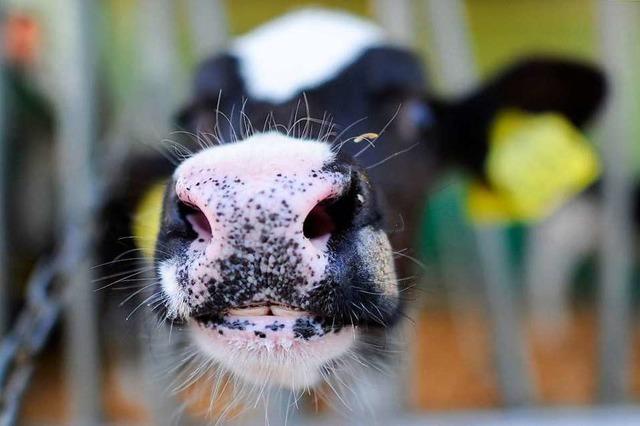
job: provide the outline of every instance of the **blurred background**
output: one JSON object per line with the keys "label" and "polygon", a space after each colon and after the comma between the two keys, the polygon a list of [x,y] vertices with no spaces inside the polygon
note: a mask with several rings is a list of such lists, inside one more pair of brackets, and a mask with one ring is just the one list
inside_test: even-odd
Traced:
{"label": "blurred background", "polygon": [[[394,38],[421,53],[434,94],[461,95],[490,75],[526,55],[543,53],[600,64],[611,84],[608,102],[586,133],[604,164],[599,184],[557,207],[549,216],[524,224],[512,220],[476,225],[465,211],[469,177],[459,173],[447,174],[427,201],[418,254],[412,253],[426,269],[425,278],[416,284],[415,301],[406,330],[407,354],[403,360],[402,386],[390,385],[389,393],[401,389],[399,406],[407,418],[441,424],[452,419],[463,424],[513,424],[521,420],[602,424],[618,419],[622,425],[640,421],[640,330],[636,325],[640,292],[637,249],[639,230],[633,216],[640,149],[640,2],[616,0],[356,0],[352,1],[178,0],[0,0],[2,54],[0,95],[0,330],[6,338],[0,352],[0,420],[19,418],[20,424],[94,424],[98,423],[163,424],[177,406],[162,396],[164,384],[151,373],[160,361],[148,353],[125,317],[136,307],[125,292],[97,292],[106,282],[95,276],[96,257],[91,255],[101,225],[95,215],[121,160],[168,137],[174,112],[186,101],[192,71],[199,61],[223,49],[228,40],[292,9],[310,5],[340,9],[375,20]],[[105,305],[98,297],[116,300]]]}

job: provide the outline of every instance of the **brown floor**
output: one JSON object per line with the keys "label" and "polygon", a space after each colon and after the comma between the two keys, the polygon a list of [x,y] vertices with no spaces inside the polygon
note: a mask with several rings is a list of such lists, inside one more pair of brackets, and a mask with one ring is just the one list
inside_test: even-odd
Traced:
{"label": "brown floor", "polygon": [[[418,323],[417,334],[420,339],[413,387],[415,396],[413,406],[419,409],[439,409],[484,408],[498,406],[501,402],[491,356],[490,335],[487,323],[479,313],[473,314],[464,322],[465,330],[462,334],[449,313],[441,311],[425,313]],[[533,372],[538,391],[538,403],[553,405],[588,404],[594,400],[596,369],[596,324],[593,312],[583,311],[575,314],[565,335],[558,339],[542,338],[529,330],[527,341],[531,348]],[[640,378],[637,337],[636,333],[634,349],[634,394],[638,394]]]}
{"label": "brown floor", "polygon": [[[468,313],[463,323],[444,310],[431,310],[421,315],[414,327],[418,339],[411,372],[412,408],[418,410],[442,410],[484,408],[499,406],[501,402],[491,358],[489,329],[480,312]],[[540,403],[550,405],[575,404],[589,404],[595,398],[596,354],[596,324],[593,312],[583,310],[574,314],[570,327],[561,339],[537,338],[529,330],[528,335]],[[61,358],[52,353],[42,360],[26,399],[23,414],[26,422],[63,421],[67,415],[68,396],[65,390]],[[144,422],[149,418],[141,400],[135,397],[142,392],[124,391],[113,368],[105,368],[104,403],[108,420]],[[631,379],[633,396],[640,396],[640,332],[634,330],[634,369]]]}

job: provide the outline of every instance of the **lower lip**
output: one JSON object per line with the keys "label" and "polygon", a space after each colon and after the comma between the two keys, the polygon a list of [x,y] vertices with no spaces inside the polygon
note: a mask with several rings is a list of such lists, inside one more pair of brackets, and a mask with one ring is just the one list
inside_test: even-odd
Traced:
{"label": "lower lip", "polygon": [[298,317],[282,316],[235,316],[227,315],[221,323],[216,324],[193,321],[190,326],[194,341],[202,351],[238,377],[243,377],[256,383],[264,383],[265,379],[293,389],[309,387],[321,380],[320,368],[325,363],[344,355],[355,343],[358,332],[356,327],[350,325],[337,328],[323,327],[328,331],[313,333],[301,333],[300,324],[306,321],[314,322],[314,317],[302,315]]}
{"label": "lower lip", "polygon": [[203,323],[198,321],[198,327],[209,334],[215,335],[225,340],[262,341],[286,348],[290,347],[292,343],[297,341],[308,342],[320,339],[332,334],[340,333],[343,327],[328,323],[317,317],[302,312],[298,315],[294,316],[263,315],[255,316],[226,315],[220,321]]}

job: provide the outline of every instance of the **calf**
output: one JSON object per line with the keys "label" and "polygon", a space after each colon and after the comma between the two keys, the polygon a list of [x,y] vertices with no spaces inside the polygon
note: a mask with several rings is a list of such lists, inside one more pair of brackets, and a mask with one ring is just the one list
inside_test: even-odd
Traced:
{"label": "calf", "polygon": [[[414,53],[390,43],[376,25],[345,14],[310,9],[288,15],[237,39],[227,52],[203,62],[196,74],[193,96],[179,116],[179,125],[203,145],[175,168],[154,158],[154,177],[170,174],[162,204],[162,216],[153,258],[158,280],[149,299],[214,366],[254,385],[271,384],[299,390],[318,386],[324,380],[348,381],[377,370],[374,364],[386,359],[403,310],[403,279],[412,270],[404,255],[394,261],[395,251],[413,246],[426,193],[439,172],[456,164],[483,181],[489,131],[496,113],[511,107],[532,113],[556,111],[579,127],[589,119],[603,98],[604,82],[601,73],[587,65],[548,59],[529,60],[508,69],[474,93],[449,102],[432,96],[425,82],[421,62]],[[137,194],[144,182],[135,180]]]}

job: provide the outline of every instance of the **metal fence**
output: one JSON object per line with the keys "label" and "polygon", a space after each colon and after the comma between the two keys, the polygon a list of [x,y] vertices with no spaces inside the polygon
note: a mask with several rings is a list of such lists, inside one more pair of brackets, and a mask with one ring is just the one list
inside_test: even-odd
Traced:
{"label": "metal fence", "polygon": [[[63,323],[67,367],[66,374],[71,391],[73,424],[89,425],[102,423],[101,374],[95,294],[89,283],[93,282],[91,265],[95,264],[92,254],[95,213],[100,206],[101,180],[96,144],[98,136],[97,99],[99,5],[97,1],[68,0],[59,3],[53,22],[61,45],[57,59],[58,81],[62,82],[56,106],[59,122],[56,157],[59,167],[61,233],[57,253],[51,260],[43,259],[32,275],[27,289],[25,307],[12,324],[5,323],[8,316],[6,291],[11,284],[6,281],[6,248],[4,232],[6,204],[0,205],[0,328],[5,335],[0,351],[0,424],[14,424],[23,394],[37,362],[37,356],[57,320]],[[631,310],[629,295],[633,254],[630,212],[631,171],[627,160],[631,153],[632,94],[619,90],[635,78],[631,50],[638,47],[632,40],[640,3],[602,0],[597,4],[600,32],[601,58],[612,84],[612,95],[600,134],[605,167],[602,229],[599,322],[599,397],[602,402],[620,403],[628,400],[631,363]],[[475,234],[487,303],[486,310],[491,322],[495,363],[501,391],[506,406],[530,406],[536,404],[536,385],[531,372],[528,348],[523,338],[522,309],[510,283],[523,277],[515,277],[508,263],[503,229],[496,227],[477,228]],[[475,84],[477,76],[463,0],[388,1],[376,0],[371,4],[380,21],[397,40],[410,44],[416,40],[416,7],[426,11],[426,21],[431,33],[430,48],[438,61],[446,92],[459,93]],[[148,56],[140,71],[142,99],[134,102],[150,121],[132,132],[157,137],[162,135],[188,76],[176,63],[176,3],[169,0],[139,0],[139,41]],[[220,1],[189,0],[185,4],[197,55],[202,56],[223,47],[228,37],[225,3]],[[176,409],[169,400],[160,399],[163,384],[154,382],[145,387],[155,424],[167,423]],[[0,139],[4,136],[6,104],[0,80]],[[460,263],[450,263],[451,276],[473,275],[475,271],[463,271]],[[151,356],[142,361],[148,371],[164,368]],[[0,149],[0,171],[11,158],[11,153]],[[6,173],[0,173],[0,190],[7,186]],[[179,82],[170,91],[167,82]],[[424,420],[407,418],[407,424]],[[546,265],[537,263],[536,270],[543,270]]]}

